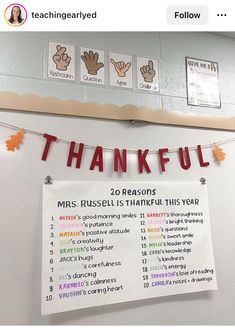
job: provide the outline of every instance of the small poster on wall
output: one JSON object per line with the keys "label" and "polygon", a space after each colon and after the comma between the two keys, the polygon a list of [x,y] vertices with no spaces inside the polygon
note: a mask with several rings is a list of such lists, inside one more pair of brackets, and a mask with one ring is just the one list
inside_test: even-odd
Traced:
{"label": "small poster on wall", "polygon": [[56,181],[43,186],[43,230],[42,275],[42,314],[61,312],[83,308],[169,295],[217,289],[216,278],[212,246],[206,185],[195,182],[80,182]]}
{"label": "small poster on wall", "polygon": [[111,52],[109,57],[110,67],[110,86],[125,88],[129,88],[129,89],[133,87],[133,63],[132,56],[123,54],[113,53]]}
{"label": "small poster on wall", "polygon": [[218,76],[218,63],[216,62],[187,57],[185,58],[186,62],[187,86],[187,93],[188,105],[202,106],[206,107],[221,108],[221,103],[219,87]]}
{"label": "small poster on wall", "polygon": [[71,80],[75,80],[75,67],[74,62],[75,50],[75,46],[66,44],[63,44],[55,42],[49,42],[48,53],[48,69],[47,76],[50,78],[56,79]]}
{"label": "small poster on wall", "polygon": [[137,83],[138,89],[145,91],[159,92],[159,76],[158,63],[156,59],[149,59],[141,57],[137,57]]}
{"label": "small poster on wall", "polygon": [[80,78],[81,82],[104,85],[105,84],[104,57],[104,51],[100,50],[81,47],[80,50]]}

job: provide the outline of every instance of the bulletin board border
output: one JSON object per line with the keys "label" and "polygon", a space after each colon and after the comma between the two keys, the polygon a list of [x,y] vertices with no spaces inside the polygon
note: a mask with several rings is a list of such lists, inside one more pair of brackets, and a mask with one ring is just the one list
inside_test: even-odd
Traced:
{"label": "bulletin board border", "polygon": [[77,100],[64,100],[53,97],[44,97],[34,94],[19,94],[12,92],[0,92],[0,108],[4,110],[11,110],[49,114],[97,118],[102,119],[139,121],[169,125],[197,127],[235,131],[235,116],[231,117],[213,116],[190,113],[169,112],[169,111],[162,109],[154,109],[147,107],[139,107],[129,104],[123,106],[119,106],[112,104],[100,104],[92,102],[83,103]]}

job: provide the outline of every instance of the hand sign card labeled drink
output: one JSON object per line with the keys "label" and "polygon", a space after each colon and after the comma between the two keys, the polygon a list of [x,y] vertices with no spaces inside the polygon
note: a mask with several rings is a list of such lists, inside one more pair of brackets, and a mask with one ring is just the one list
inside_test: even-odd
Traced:
{"label": "hand sign card labeled drink", "polygon": [[60,79],[67,80],[75,80],[75,67],[74,63],[75,53],[75,47],[72,45],[63,44],[55,42],[49,42],[48,51],[48,69],[47,76],[50,78]]}
{"label": "hand sign card labeled drink", "polygon": [[123,54],[114,53],[110,53],[109,59],[110,67],[110,86],[125,88],[130,88],[130,90],[133,86],[133,75],[132,71],[133,63],[132,56]]}
{"label": "hand sign card labeled drink", "polygon": [[81,82],[96,84],[104,85],[105,83],[105,72],[104,55],[104,51],[100,50],[81,47],[80,50],[80,78]]}
{"label": "hand sign card labeled drink", "polygon": [[145,91],[158,92],[159,92],[159,78],[158,67],[158,63],[156,59],[150,59],[139,57],[137,57],[137,81],[138,89]]}

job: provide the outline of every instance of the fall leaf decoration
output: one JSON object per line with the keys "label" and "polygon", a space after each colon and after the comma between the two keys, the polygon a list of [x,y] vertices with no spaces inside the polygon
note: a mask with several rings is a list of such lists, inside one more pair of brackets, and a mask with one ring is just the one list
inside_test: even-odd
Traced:
{"label": "fall leaf decoration", "polygon": [[213,151],[214,155],[217,160],[221,161],[225,160],[225,153],[224,153],[222,148],[221,148],[217,145],[214,143],[213,146]]}
{"label": "fall leaf decoration", "polygon": [[24,131],[26,130],[22,129],[21,130],[17,132],[13,135],[11,135],[10,139],[9,139],[5,141],[7,148],[8,151],[14,151],[16,148],[18,151],[21,142],[22,142],[23,137],[24,133]]}

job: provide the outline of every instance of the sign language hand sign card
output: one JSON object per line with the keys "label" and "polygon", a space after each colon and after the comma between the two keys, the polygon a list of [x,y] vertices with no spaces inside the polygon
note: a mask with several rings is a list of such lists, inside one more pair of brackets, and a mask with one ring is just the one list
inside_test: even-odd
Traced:
{"label": "sign language hand sign card", "polygon": [[123,61],[119,62],[115,62],[111,57],[110,61],[113,65],[119,77],[125,77],[126,75],[126,73],[129,69],[131,65],[131,63],[129,62],[125,64]]}
{"label": "sign language hand sign card", "polygon": [[49,42],[48,55],[48,77],[51,78],[67,80],[75,80],[75,72],[74,59],[75,47],[71,45],[67,45],[54,42]]}
{"label": "sign language hand sign card", "polygon": [[137,79],[138,89],[142,90],[155,92],[159,92],[159,79],[158,68],[158,64],[157,60],[153,59],[149,59],[140,57],[137,57]]}
{"label": "sign language hand sign card", "polygon": [[71,59],[66,52],[67,49],[64,47],[62,47],[59,45],[56,46],[57,51],[52,58],[53,58],[54,63],[56,64],[56,68],[57,70],[66,71],[68,66],[69,66]]}
{"label": "sign language hand sign card", "polygon": [[109,61],[110,63],[110,86],[126,88],[132,88],[133,82],[132,66],[133,66],[132,60],[132,56],[121,54],[114,53],[110,53]]}
{"label": "sign language hand sign card", "polygon": [[104,60],[104,51],[100,50],[81,47],[80,50],[80,59],[81,57],[80,66],[80,78],[81,82],[91,83],[104,85],[105,81]]}

